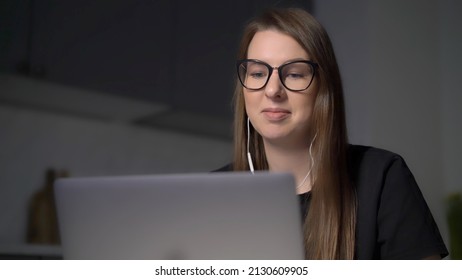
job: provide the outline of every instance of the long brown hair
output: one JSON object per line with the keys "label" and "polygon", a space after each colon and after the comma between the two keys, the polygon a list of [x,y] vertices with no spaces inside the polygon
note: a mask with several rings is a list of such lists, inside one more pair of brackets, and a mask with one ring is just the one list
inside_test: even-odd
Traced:
{"label": "long brown hair", "polygon": [[[277,9],[267,11],[247,24],[243,34],[238,54],[238,59],[246,59],[248,47],[256,32],[271,29],[287,34],[296,40],[319,66],[316,75],[318,90],[312,115],[311,131],[316,131],[317,136],[313,146],[313,156],[316,161],[311,174],[313,181],[310,209],[304,223],[304,236],[306,257],[310,259],[353,259],[355,246],[356,202],[355,193],[349,178],[347,168],[347,151],[348,147],[342,84],[338,67],[331,42],[324,28],[306,11],[299,9]],[[234,121],[234,170],[239,171],[250,169],[246,157],[247,147],[246,113],[242,86],[237,80],[234,95],[235,114]],[[255,130],[251,128],[250,143],[255,170],[267,170],[268,166],[262,138]]]}

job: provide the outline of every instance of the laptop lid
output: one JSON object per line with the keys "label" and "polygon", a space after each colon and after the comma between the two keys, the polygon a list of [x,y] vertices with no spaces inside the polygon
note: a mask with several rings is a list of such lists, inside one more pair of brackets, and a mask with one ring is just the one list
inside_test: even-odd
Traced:
{"label": "laptop lid", "polygon": [[302,259],[304,255],[299,201],[295,193],[293,176],[287,174],[226,172],[220,173],[82,178],[59,179],[54,187],[64,259]]}

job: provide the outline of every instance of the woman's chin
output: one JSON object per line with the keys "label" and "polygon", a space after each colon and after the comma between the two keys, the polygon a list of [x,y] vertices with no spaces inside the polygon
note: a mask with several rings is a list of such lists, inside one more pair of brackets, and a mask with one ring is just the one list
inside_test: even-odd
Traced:
{"label": "woman's chin", "polygon": [[266,133],[262,134],[262,137],[265,141],[277,143],[275,142],[284,142],[290,139],[289,138],[288,133],[284,132],[279,132],[271,131],[271,133]]}

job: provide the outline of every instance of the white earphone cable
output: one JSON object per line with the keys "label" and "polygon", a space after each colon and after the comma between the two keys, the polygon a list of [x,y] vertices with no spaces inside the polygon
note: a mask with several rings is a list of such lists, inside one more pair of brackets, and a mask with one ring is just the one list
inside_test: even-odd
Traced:
{"label": "white earphone cable", "polygon": [[314,159],[312,155],[312,146],[315,139],[317,135],[317,133],[316,133],[312,140],[310,144],[309,151],[310,158],[311,160],[311,164],[310,168],[304,178],[301,182],[296,188],[297,189],[301,188],[305,183],[307,179],[311,173],[313,167],[315,162],[314,163]]}
{"label": "white earphone cable", "polygon": [[249,165],[250,170],[253,175],[254,173],[254,168],[250,152],[250,120],[248,116],[247,121],[247,157]]}

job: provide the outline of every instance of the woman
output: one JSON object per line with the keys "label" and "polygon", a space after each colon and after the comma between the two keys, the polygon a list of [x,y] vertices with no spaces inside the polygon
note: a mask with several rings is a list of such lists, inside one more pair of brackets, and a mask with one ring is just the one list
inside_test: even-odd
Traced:
{"label": "woman", "polygon": [[331,43],[323,27],[308,13],[299,9],[270,10],[248,24],[245,28],[239,51],[237,68],[238,76],[234,98],[235,102],[234,139],[234,162],[220,171],[264,170],[288,172],[293,173],[296,183],[296,191],[300,197],[304,219],[305,257],[312,259],[406,259],[439,258],[446,256],[447,251],[435,223],[412,175],[400,156],[386,151],[368,147],[348,145],[346,128],[342,85],[337,64]]}

